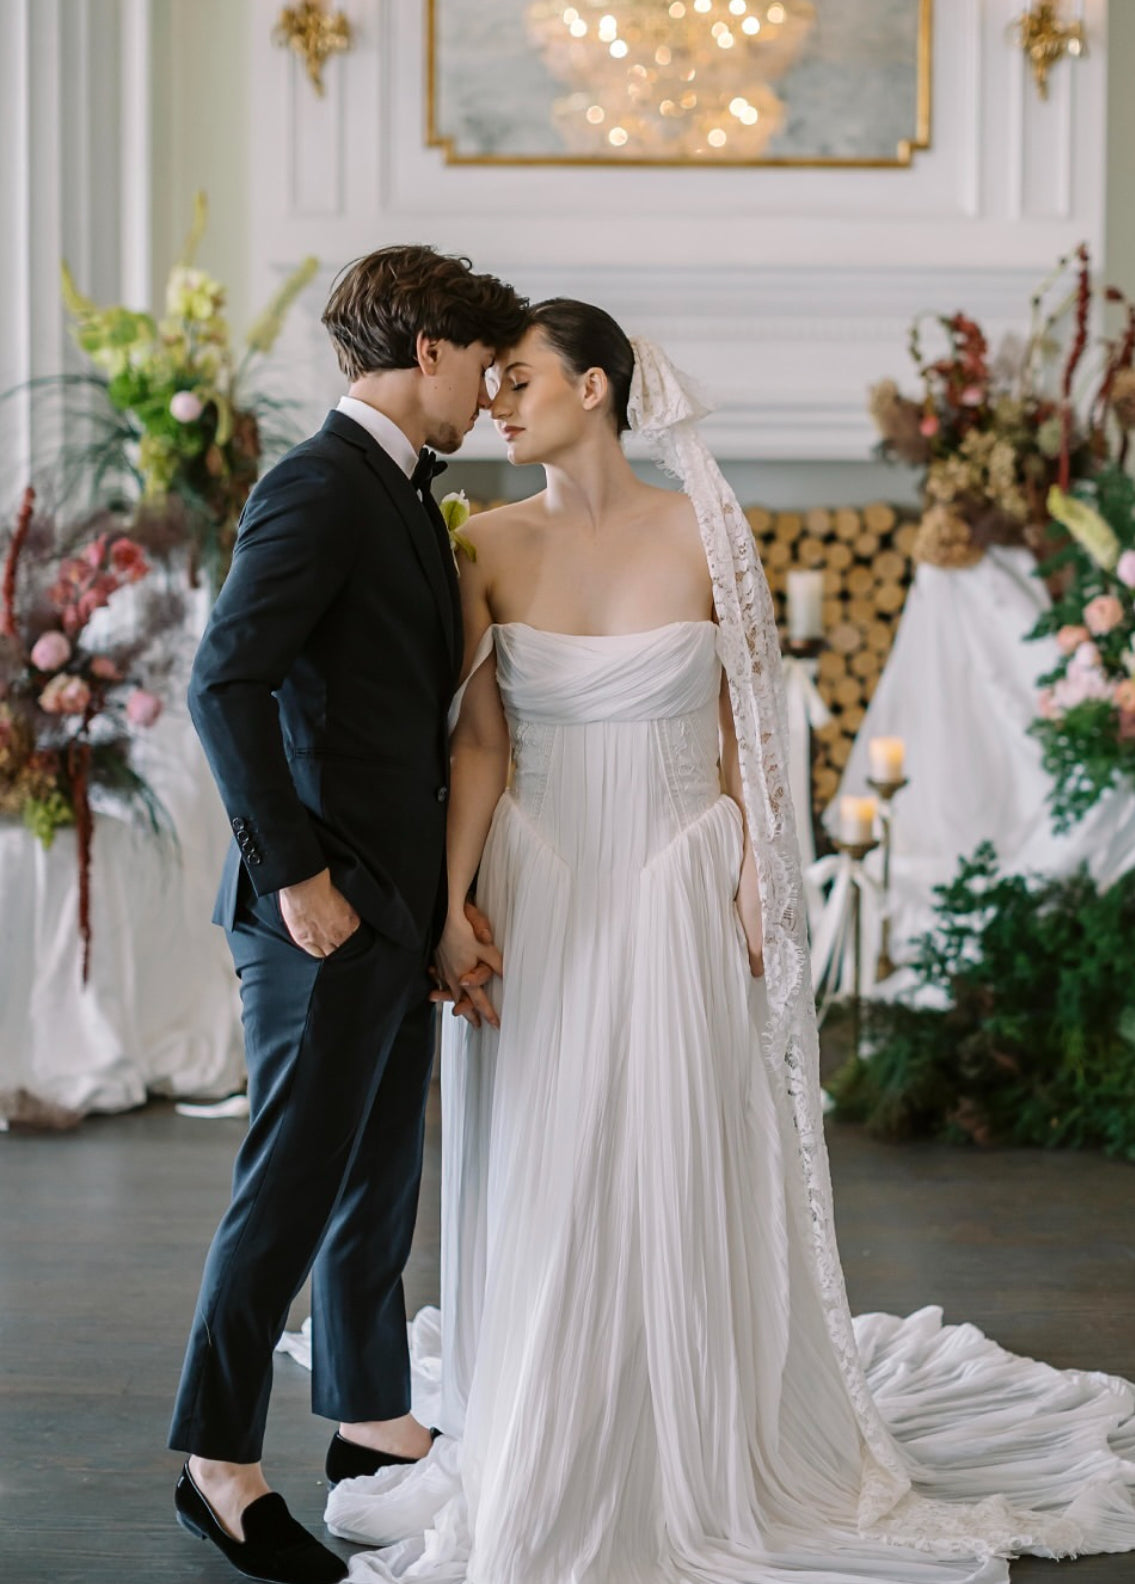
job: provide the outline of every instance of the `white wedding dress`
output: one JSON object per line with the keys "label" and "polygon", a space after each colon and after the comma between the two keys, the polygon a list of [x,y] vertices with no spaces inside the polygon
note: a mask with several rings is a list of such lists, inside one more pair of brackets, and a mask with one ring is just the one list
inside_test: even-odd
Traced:
{"label": "white wedding dress", "polygon": [[683,622],[627,636],[575,637],[509,623],[490,629],[475,664],[494,663],[513,739],[516,772],[494,815],[478,888],[504,954],[499,1033],[446,1018],[443,1059],[444,1169],[442,1307],[413,1322],[414,1412],[446,1431],[423,1463],[343,1483],[328,1498],[327,1521],[336,1535],[378,1548],[353,1557],[350,1578],[492,1584],[992,1584],[1008,1577],[1007,1554],[1135,1549],[1135,1393],[1125,1381],[1010,1357],[970,1326],[942,1326],[940,1311],[860,1317],[851,1336],[838,1269],[820,1278],[785,1069],[761,1046],[767,1013],[765,983],[752,979],[733,901],[743,848],[739,808],[720,792],[718,765],[719,629],[711,622]]}

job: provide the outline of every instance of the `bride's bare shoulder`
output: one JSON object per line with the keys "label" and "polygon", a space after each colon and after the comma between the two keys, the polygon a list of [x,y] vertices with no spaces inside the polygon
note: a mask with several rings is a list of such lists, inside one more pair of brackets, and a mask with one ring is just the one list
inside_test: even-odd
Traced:
{"label": "bride's bare shoulder", "polygon": [[546,519],[545,492],[540,494],[478,512],[469,519],[463,531],[476,550],[490,560],[501,554],[515,555],[518,546],[533,534],[541,530]]}
{"label": "bride's bare shoulder", "polygon": [[643,505],[654,532],[659,532],[678,548],[687,548],[700,554],[700,530],[692,499],[681,490],[644,485]]}

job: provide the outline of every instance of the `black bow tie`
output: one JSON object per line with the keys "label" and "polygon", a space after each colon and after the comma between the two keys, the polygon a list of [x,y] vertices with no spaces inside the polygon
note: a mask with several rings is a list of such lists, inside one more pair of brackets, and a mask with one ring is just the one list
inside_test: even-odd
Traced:
{"label": "black bow tie", "polygon": [[424,446],[419,453],[415,467],[410,479],[411,485],[420,495],[429,490],[433,479],[447,468],[448,464],[437,457],[436,453]]}

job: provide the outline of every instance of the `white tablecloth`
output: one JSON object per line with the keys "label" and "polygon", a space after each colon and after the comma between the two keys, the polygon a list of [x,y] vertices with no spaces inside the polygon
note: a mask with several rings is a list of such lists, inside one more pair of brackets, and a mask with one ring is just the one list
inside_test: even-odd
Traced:
{"label": "white tablecloth", "polygon": [[74,831],[62,829],[48,852],[20,825],[0,821],[0,1092],[24,1088],[38,1097],[80,1110],[112,1111],[139,1105],[148,1093],[220,1096],[244,1083],[237,983],[222,931],[210,923],[214,894],[230,832],[203,755],[183,708],[167,712],[145,740],[140,764],[171,815],[179,845],[159,844],[145,829],[108,815],[96,818],[92,878],[93,943],[89,984],[81,984],[81,950],[77,927],[77,864]]}
{"label": "white tablecloth", "polygon": [[[1024,641],[1049,600],[1042,581],[1031,574],[1036,562],[1026,550],[993,549],[975,567],[954,572],[921,565],[909,594],[895,642],[846,767],[839,794],[868,795],[867,743],[872,736],[897,736],[905,739],[910,785],[896,797],[892,873],[892,957],[901,962],[910,940],[932,925],[933,887],[953,877],[960,859],[985,839],[994,843],[1005,873],[1068,874],[1083,861],[1102,885],[1135,865],[1135,793],[1114,789],[1064,837],[1054,835],[1046,801],[1052,782],[1042,766],[1040,745],[1027,732],[1035,714],[1036,678],[1056,663],[1055,640]],[[876,893],[865,894],[865,957],[873,963],[880,928]],[[868,874],[880,878],[881,852],[867,859]],[[811,897],[814,928],[818,898]],[[839,799],[827,811],[831,821]]]}

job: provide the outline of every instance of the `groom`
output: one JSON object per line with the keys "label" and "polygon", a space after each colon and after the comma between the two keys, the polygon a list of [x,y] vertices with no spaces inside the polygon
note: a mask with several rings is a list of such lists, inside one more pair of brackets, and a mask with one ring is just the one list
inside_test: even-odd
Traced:
{"label": "groom", "polygon": [[431,1437],[409,1413],[409,1369],[401,1279],[416,1212],[432,1042],[427,965],[446,906],[444,847],[448,773],[447,710],[462,663],[461,610],[446,528],[429,489],[437,452],[456,453],[488,399],[484,379],[496,348],[518,339],[526,305],[510,287],[426,246],[386,247],[351,265],[337,281],[323,316],[350,388],[317,434],[294,449],[254,490],[242,518],[231,570],[203,638],[190,682],[190,708],[234,831],[217,904],[241,983],[251,1119],[234,1171],[232,1199],[208,1252],[171,1429],[170,1445],[190,1454],[174,1495],[179,1521],[217,1546],[245,1575],[282,1584],[333,1584],[346,1566],[301,1527],[265,1482],[259,1465],[274,1355],[293,1298],[313,1272],[313,1410],[339,1423],[326,1463],[330,1482],[423,1457]]}

